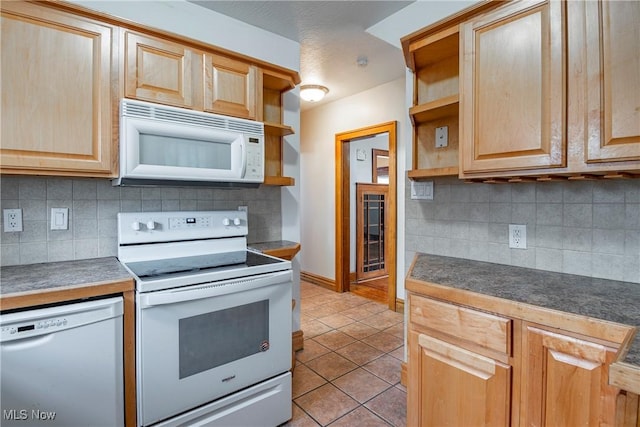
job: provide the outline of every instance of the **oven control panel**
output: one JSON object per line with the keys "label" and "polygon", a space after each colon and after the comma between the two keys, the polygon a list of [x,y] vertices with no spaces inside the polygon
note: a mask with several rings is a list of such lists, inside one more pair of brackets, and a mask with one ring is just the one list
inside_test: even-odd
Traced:
{"label": "oven control panel", "polygon": [[169,228],[174,230],[181,229],[203,228],[212,227],[212,218],[209,216],[201,216],[199,217],[179,217],[169,218]]}
{"label": "oven control panel", "polygon": [[247,211],[195,211],[173,212],[130,212],[118,214],[118,245],[138,243],[167,242],[184,240],[231,237],[245,237],[248,233]]}

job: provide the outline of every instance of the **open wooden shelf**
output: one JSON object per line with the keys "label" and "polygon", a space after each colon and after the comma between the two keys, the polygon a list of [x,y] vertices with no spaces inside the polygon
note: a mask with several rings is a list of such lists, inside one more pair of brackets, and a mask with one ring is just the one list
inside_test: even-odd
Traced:
{"label": "open wooden shelf", "polygon": [[283,97],[284,93],[294,88],[299,81],[299,77],[287,75],[271,69],[263,69],[261,74],[262,86],[262,120],[264,124],[265,138],[265,175],[263,185],[276,186],[292,186],[296,184],[294,178],[283,176],[284,156],[285,144],[283,138],[295,133],[292,127],[283,123],[284,115],[284,104]]}
{"label": "open wooden shelf", "polygon": [[407,173],[409,179],[417,181],[434,177],[443,176],[458,176],[458,166],[453,167],[438,168],[428,169],[417,169],[409,170]]}
{"label": "open wooden shelf", "polygon": [[413,125],[417,125],[450,116],[457,116],[459,112],[459,94],[455,94],[422,104],[411,107],[409,111]]}
{"label": "open wooden shelf", "polygon": [[294,134],[295,133],[292,127],[283,124],[271,122],[264,122],[265,134],[281,137]]}
{"label": "open wooden shelf", "polygon": [[295,185],[295,179],[291,177],[279,176],[265,176],[264,179],[263,185],[276,186],[291,186]]}
{"label": "open wooden shelf", "polygon": [[459,44],[459,36],[458,27],[454,26],[447,30],[422,39],[410,44],[409,48],[413,61],[413,70],[423,68],[429,65],[438,63],[445,59],[454,55],[457,53]]}

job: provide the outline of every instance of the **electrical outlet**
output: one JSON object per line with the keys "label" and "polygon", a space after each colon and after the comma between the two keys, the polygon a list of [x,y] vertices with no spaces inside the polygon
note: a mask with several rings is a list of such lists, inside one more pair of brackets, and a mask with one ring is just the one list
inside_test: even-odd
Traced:
{"label": "electrical outlet", "polygon": [[3,209],[4,232],[19,232],[23,231],[22,214],[22,209]]}
{"label": "electrical outlet", "polygon": [[526,249],[527,247],[526,225],[519,225],[509,224],[509,247],[519,249]]}

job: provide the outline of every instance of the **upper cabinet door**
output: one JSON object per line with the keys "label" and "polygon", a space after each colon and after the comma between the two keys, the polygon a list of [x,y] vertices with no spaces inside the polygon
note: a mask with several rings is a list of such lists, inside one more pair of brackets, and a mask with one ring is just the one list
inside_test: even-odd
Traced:
{"label": "upper cabinet door", "polygon": [[640,160],[640,24],[640,1],[589,1],[585,3],[586,19],[586,68],[588,76],[588,119],[587,162]]}
{"label": "upper cabinet door", "polygon": [[231,59],[220,55],[205,54],[205,94],[204,99],[205,111],[256,120],[256,103],[257,71],[256,67],[243,62]]}
{"label": "upper cabinet door", "polygon": [[564,46],[565,6],[563,1],[523,1],[510,3],[490,13],[479,16],[461,26],[461,52],[460,101],[461,163],[464,173],[564,167],[566,162],[565,97],[565,65]]}
{"label": "upper cabinet door", "polygon": [[126,32],[125,42],[125,96],[132,98],[187,108],[194,108],[194,81],[193,76],[198,56],[194,51],[182,45],[159,39],[130,32]]}
{"label": "upper cabinet door", "polygon": [[26,2],[2,2],[1,36],[2,40],[1,58],[2,98],[0,163],[3,172],[20,173],[98,176],[111,176],[116,173],[115,158],[116,149],[112,139],[112,75],[111,53],[114,30],[112,26]]}

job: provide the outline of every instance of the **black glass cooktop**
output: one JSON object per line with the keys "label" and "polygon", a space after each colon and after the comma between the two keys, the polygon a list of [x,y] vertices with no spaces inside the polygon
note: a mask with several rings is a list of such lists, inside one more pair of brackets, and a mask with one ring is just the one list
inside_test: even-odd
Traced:
{"label": "black glass cooktop", "polygon": [[159,260],[132,262],[126,264],[128,268],[141,279],[145,279],[150,280],[194,273],[222,271],[247,268],[270,264],[276,264],[284,261],[274,258],[269,257],[250,251],[237,251],[233,252],[195,256],[181,257]]}

